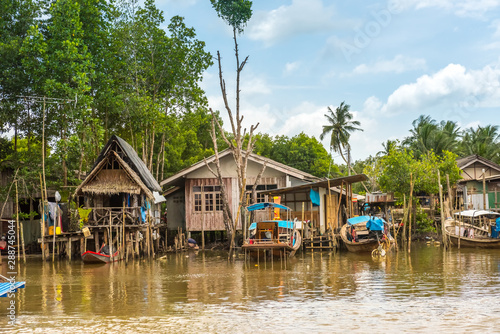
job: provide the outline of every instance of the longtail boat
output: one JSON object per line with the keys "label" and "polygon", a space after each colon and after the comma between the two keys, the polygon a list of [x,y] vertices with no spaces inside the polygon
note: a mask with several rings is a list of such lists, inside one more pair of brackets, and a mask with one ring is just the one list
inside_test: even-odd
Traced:
{"label": "longtail boat", "polygon": [[454,214],[454,217],[450,217],[444,221],[446,236],[450,238],[451,243],[456,246],[472,248],[500,248],[500,240],[499,236],[500,224],[500,214],[495,212],[483,210],[465,210]]}
{"label": "longtail boat", "polygon": [[301,222],[290,220],[291,209],[283,205],[270,202],[265,202],[252,205],[246,208],[249,212],[257,210],[268,209],[276,209],[285,210],[287,214],[287,220],[266,220],[252,223],[248,229],[249,235],[242,246],[245,252],[249,252],[252,257],[263,257],[265,256],[278,258],[282,256],[291,257],[295,255],[296,251],[300,248],[302,240],[301,235],[299,230]]}
{"label": "longtail boat", "polygon": [[112,254],[111,254],[107,251],[108,247],[107,248],[104,244],[99,251],[100,252],[87,251],[82,254],[82,261],[85,263],[105,263],[116,262],[122,259],[120,254],[120,250],[118,250]]}
{"label": "longtail boat", "polygon": [[340,231],[340,236],[348,251],[353,252],[372,252],[377,249],[382,245],[387,250],[392,245],[393,239],[389,231],[387,222],[383,219],[379,217],[369,216],[361,216],[348,219],[346,224],[343,225]]}

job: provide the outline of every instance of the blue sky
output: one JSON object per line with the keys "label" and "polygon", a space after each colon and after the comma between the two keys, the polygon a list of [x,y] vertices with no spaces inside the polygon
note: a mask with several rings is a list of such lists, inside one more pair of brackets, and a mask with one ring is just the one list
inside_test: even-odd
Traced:
{"label": "blue sky", "polygon": [[[498,123],[500,100],[500,0],[391,0],[387,1],[262,0],[253,2],[253,15],[244,33],[239,38],[240,57],[250,56],[241,81],[241,109],[246,127],[259,122],[258,132],[291,136],[303,132],[318,139],[326,120],[327,105],[335,109],[343,100],[350,105],[355,120],[360,121],[363,132],[353,133],[351,137],[353,159],[363,159],[382,150],[382,143],[389,139],[403,139],[412,127],[411,122],[422,114],[429,115],[438,121],[453,120],[462,128]],[[157,6],[164,11],[167,22],[172,15],[183,16],[187,25],[195,28],[198,38],[206,42],[208,51],[215,55],[218,49],[223,57],[224,76],[229,91],[234,92],[235,64],[231,29],[216,14],[208,0],[157,0]],[[205,74],[202,84],[212,108],[220,110],[225,115],[218,79],[218,68],[214,65]],[[342,163],[341,157],[334,153],[335,163]],[[234,93],[229,101],[234,105]],[[323,143],[328,148],[329,141],[325,139]]]}

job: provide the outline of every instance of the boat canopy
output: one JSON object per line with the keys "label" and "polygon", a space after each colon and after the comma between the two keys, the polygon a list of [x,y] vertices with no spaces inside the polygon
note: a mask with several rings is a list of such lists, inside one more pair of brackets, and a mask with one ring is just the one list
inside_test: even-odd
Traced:
{"label": "boat canopy", "polygon": [[362,216],[357,216],[359,217],[354,217],[347,220],[348,224],[353,225],[364,223],[366,223],[366,226],[369,230],[374,231],[383,231],[384,229],[384,225],[385,221],[381,218],[380,217]]}
{"label": "boat canopy", "polygon": [[280,204],[269,202],[261,202],[263,203],[258,203],[248,206],[247,209],[248,211],[252,211],[259,210],[270,207],[271,208],[277,208],[290,211],[292,210],[288,207]]}
{"label": "boat canopy", "polygon": [[[277,220],[273,220],[269,221],[263,221],[265,222],[269,222],[278,223],[278,227],[283,228],[293,229],[294,227],[294,223],[293,221]],[[256,229],[258,223],[255,222],[250,225],[249,230],[253,230]]]}
{"label": "boat canopy", "polygon": [[357,216],[359,217],[354,217],[350,218],[347,220],[348,224],[353,225],[354,225],[367,222],[372,217],[368,216]]}
{"label": "boat canopy", "polygon": [[470,217],[489,216],[500,216],[500,214],[496,212],[484,210],[465,210],[465,211],[454,213],[455,216]]}

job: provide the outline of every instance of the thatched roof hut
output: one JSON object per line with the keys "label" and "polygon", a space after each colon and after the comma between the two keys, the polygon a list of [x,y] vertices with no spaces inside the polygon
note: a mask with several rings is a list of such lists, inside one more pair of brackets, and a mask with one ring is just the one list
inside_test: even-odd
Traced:
{"label": "thatched roof hut", "polygon": [[153,192],[161,192],[161,187],[143,162],[132,147],[126,141],[115,135],[113,135],[102,150],[97,159],[90,173],[75,191],[75,195],[114,195],[122,193],[134,194],[138,195],[142,193],[150,200],[154,200]]}

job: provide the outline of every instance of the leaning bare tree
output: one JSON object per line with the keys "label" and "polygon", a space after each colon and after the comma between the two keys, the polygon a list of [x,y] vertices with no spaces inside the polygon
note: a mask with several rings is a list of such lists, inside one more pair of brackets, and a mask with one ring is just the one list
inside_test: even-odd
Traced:
{"label": "leaning bare tree", "polygon": [[[251,125],[250,129],[247,134],[247,129],[242,127],[243,117],[240,112],[240,77],[244,67],[248,60],[248,56],[240,62],[237,36],[242,33],[245,26],[252,14],[251,6],[253,2],[246,0],[211,0],[212,5],[219,16],[233,28],[233,36],[235,48],[236,68],[236,95],[235,114],[228,102],[225,80],[223,79],[220,52],[217,52],[220,86],[225,108],[227,112],[231,127],[231,138],[228,138],[218,119],[213,111],[212,132],[211,132],[215,153],[215,160],[216,170],[209,169],[219,180],[223,205],[224,222],[229,235],[231,236],[230,250],[229,257],[231,255],[235,245],[235,233],[240,218],[246,192],[247,178],[247,167],[248,159],[254,148],[255,140],[253,136],[255,131],[259,124]],[[238,180],[239,195],[238,208],[235,217],[232,216],[228,203],[228,195],[221,174],[216,133],[216,128],[231,151],[235,161]],[[255,184],[262,173],[262,171],[257,178]]]}

